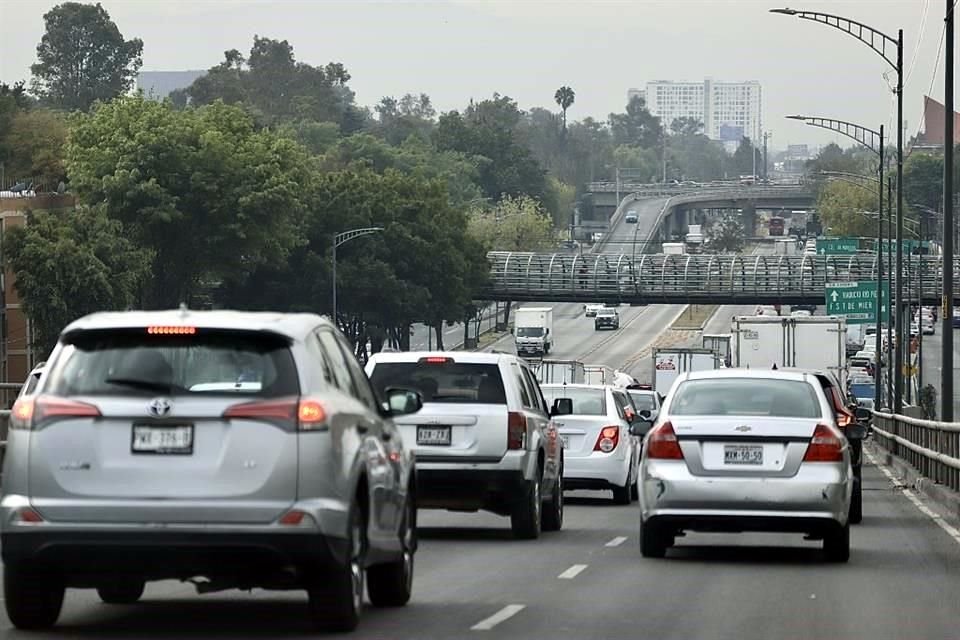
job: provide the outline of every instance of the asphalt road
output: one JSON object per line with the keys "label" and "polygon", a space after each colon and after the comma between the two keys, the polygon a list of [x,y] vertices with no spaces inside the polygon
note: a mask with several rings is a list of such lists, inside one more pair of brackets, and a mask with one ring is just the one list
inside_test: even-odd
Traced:
{"label": "asphalt road", "polygon": [[[923,336],[923,385],[932,384],[937,389],[938,399],[938,416],[940,412],[939,408],[941,389],[941,380],[942,360],[941,356],[942,342],[941,326],[938,321],[936,328],[936,334]],[[954,380],[952,396],[953,400],[954,420],[960,420],[960,329],[954,329],[953,334],[954,339],[953,358],[954,368],[953,372]]]}

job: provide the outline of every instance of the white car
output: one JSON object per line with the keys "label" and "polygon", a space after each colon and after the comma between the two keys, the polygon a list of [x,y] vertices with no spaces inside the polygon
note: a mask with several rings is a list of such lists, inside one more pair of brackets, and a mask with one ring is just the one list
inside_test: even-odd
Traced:
{"label": "white car", "polygon": [[791,312],[791,317],[810,317],[813,315],[807,310],[797,310]]}
{"label": "white car", "polygon": [[626,390],[607,385],[554,385],[542,385],[547,402],[553,406],[562,399],[572,400],[572,412],[567,415],[556,415],[554,421],[564,445],[564,465],[563,480],[565,489],[612,490],[615,504],[629,505],[637,496],[637,473],[639,458],[639,431],[634,431],[633,422],[641,423],[641,419],[633,413],[633,405],[626,394]]}
{"label": "white car", "polygon": [[625,216],[625,222],[628,223],[633,224],[638,222],[638,213],[634,210],[628,210]]}
{"label": "white car", "polygon": [[605,305],[601,303],[589,303],[584,305],[585,317],[596,317],[599,310],[605,308]]}

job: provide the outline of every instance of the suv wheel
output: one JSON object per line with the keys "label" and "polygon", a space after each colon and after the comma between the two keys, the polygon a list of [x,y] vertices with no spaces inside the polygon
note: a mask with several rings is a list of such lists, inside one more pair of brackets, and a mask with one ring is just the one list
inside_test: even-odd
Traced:
{"label": "suv wheel", "polygon": [[863,516],[862,507],[862,480],[859,478],[855,478],[854,482],[849,515],[849,522],[852,524],[861,524]]}
{"label": "suv wheel", "polygon": [[664,558],[668,546],[666,538],[661,527],[656,522],[650,521],[641,521],[640,530],[640,544],[642,556],[648,558]]}
{"label": "suv wheel", "polygon": [[543,513],[542,531],[559,531],[562,527],[564,514],[562,468],[559,471],[552,490],[550,499],[547,504],[547,508]]}
{"label": "suv wheel", "polygon": [[515,506],[511,515],[511,525],[514,536],[519,539],[537,539],[541,532],[541,510],[542,506],[541,485],[541,479],[539,475],[534,481],[527,483],[523,490],[523,497]]}
{"label": "suv wheel", "polygon": [[58,576],[39,567],[26,567],[7,563],[4,567],[4,586],[5,608],[10,621],[17,629],[34,630],[50,628],[56,623],[61,610],[65,592],[65,587]]}
{"label": "suv wheel", "polygon": [[364,514],[358,504],[353,504],[349,518],[347,547],[349,554],[345,564],[327,572],[312,576],[308,591],[308,604],[310,616],[315,626],[320,630],[336,632],[344,632],[353,631],[358,625],[363,603],[364,581],[364,572],[363,565],[366,547],[365,538]]}
{"label": "suv wheel", "polygon": [[830,562],[843,563],[849,561],[850,549],[850,533],[849,524],[840,527],[838,526],[824,536],[823,544],[823,548],[826,559]]}
{"label": "suv wheel", "polygon": [[141,580],[120,578],[103,584],[97,587],[97,591],[100,598],[104,603],[111,604],[132,604],[138,601],[143,594],[145,583]]}
{"label": "suv wheel", "polygon": [[414,571],[414,556],[416,549],[416,509],[411,492],[408,496],[400,537],[402,549],[402,557],[394,562],[372,566],[367,571],[367,590],[371,603],[378,607],[396,607],[406,605],[411,596]]}

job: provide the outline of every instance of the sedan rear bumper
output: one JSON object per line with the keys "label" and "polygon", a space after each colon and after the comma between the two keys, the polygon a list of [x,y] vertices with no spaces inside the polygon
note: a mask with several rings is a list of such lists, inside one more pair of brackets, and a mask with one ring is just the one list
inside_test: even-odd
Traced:
{"label": "sedan rear bumper", "polygon": [[627,456],[621,454],[596,452],[586,457],[565,457],[563,475],[565,488],[569,490],[578,489],[600,489],[625,486],[630,472]]}

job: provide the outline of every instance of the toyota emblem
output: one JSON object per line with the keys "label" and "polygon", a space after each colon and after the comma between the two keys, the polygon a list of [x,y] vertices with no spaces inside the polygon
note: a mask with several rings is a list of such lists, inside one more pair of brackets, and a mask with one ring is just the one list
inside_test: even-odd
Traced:
{"label": "toyota emblem", "polygon": [[167,399],[163,398],[154,398],[148,405],[148,411],[151,416],[158,417],[165,417],[170,413],[171,405]]}

